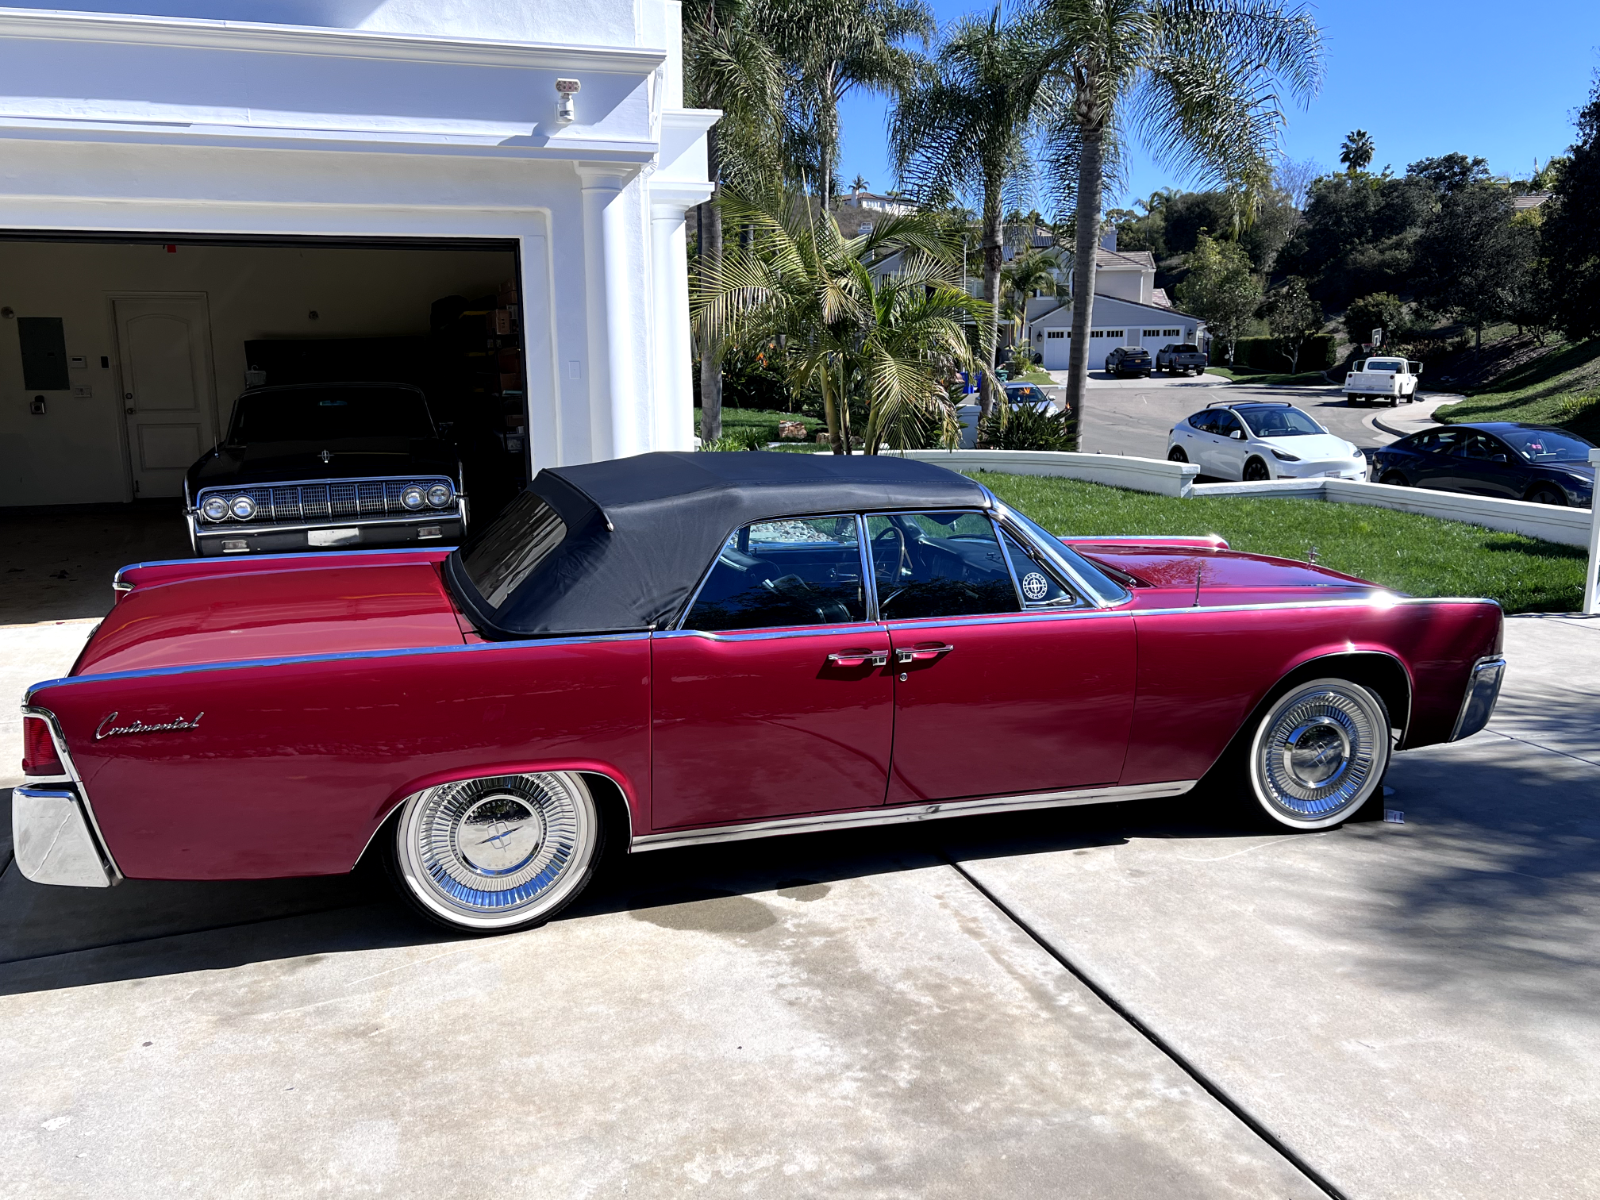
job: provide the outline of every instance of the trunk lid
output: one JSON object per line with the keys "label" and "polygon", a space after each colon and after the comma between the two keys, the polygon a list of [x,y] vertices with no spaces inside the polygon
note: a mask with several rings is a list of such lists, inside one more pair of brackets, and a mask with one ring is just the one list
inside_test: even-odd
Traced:
{"label": "trunk lid", "polygon": [[164,578],[138,584],[123,594],[89,641],[73,672],[77,675],[256,659],[462,645],[470,628],[458,614],[432,560],[397,562],[387,557],[366,564],[355,559],[331,557],[325,560],[295,559],[274,570],[261,560],[233,563],[196,563],[193,574],[167,572]]}

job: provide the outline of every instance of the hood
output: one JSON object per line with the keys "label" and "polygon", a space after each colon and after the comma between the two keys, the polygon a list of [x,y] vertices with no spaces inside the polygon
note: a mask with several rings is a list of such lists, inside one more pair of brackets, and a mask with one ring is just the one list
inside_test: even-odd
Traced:
{"label": "hood", "polygon": [[1318,435],[1296,435],[1284,437],[1263,437],[1254,439],[1260,444],[1306,461],[1344,460],[1359,456],[1360,452],[1353,444],[1332,434]]}
{"label": "hood", "polygon": [[1064,539],[1078,552],[1132,585],[1135,601],[1140,607],[1212,606],[1305,600],[1313,589],[1317,599],[1358,598],[1385,590],[1374,584],[1312,564],[1219,548],[1128,543],[1096,543],[1091,539]]}
{"label": "hood", "polygon": [[464,631],[433,562],[362,566],[334,558],[326,563],[267,570],[215,570],[198,563],[195,575],[137,586],[117,603],[90,640],[72,673],[76,675],[254,659],[463,644]]}
{"label": "hood", "polygon": [[[458,457],[445,443],[437,439],[363,438],[257,443],[244,446],[222,446],[193,465],[187,475],[192,494],[204,487],[307,480],[405,476],[417,474],[443,475],[455,480]],[[323,462],[322,451],[329,453],[329,461]]]}

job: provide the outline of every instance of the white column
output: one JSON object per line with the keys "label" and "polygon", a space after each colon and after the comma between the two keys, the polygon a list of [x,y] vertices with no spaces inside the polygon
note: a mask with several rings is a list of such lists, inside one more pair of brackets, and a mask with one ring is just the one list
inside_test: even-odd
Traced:
{"label": "white column", "polygon": [[577,168],[582,184],[585,250],[585,281],[590,377],[588,390],[591,406],[591,460],[629,456],[650,448],[648,379],[642,377],[630,348],[642,327],[644,316],[638,293],[640,279],[630,276],[630,263],[626,188],[635,169],[608,164],[579,164]]}
{"label": "white column", "polygon": [[689,202],[663,195],[653,187],[651,209],[654,402],[652,450],[691,450],[694,436],[692,367],[685,218]]}
{"label": "white column", "polygon": [[[1593,490],[1591,502],[1591,525],[1585,574],[1585,587],[1582,611],[1587,614],[1600,614],[1600,486]],[[1596,466],[1597,478],[1600,478],[1600,449],[1591,449],[1589,457],[1590,463]]]}

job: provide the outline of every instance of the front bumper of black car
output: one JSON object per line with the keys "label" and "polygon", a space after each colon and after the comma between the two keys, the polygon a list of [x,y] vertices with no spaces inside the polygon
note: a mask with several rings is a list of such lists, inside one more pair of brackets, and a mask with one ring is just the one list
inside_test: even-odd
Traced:
{"label": "front bumper of black car", "polygon": [[450,510],[398,517],[373,517],[356,520],[292,526],[278,525],[250,526],[236,523],[211,527],[188,514],[191,541],[196,554],[201,557],[257,553],[281,553],[308,550],[332,550],[418,544],[458,544],[464,536],[464,503]]}

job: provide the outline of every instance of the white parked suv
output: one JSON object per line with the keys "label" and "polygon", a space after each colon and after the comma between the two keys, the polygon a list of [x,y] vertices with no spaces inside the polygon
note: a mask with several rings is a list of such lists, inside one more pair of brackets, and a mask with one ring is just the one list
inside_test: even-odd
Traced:
{"label": "white parked suv", "polygon": [[1309,415],[1288,403],[1240,402],[1213,405],[1174,425],[1169,436],[1168,460],[1195,463],[1203,475],[1226,480],[1260,481],[1282,478],[1335,478],[1365,480],[1368,468],[1364,455],[1353,444],[1328,432]]}

